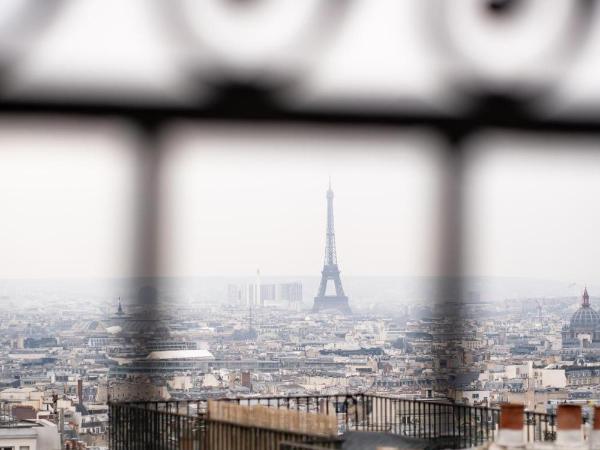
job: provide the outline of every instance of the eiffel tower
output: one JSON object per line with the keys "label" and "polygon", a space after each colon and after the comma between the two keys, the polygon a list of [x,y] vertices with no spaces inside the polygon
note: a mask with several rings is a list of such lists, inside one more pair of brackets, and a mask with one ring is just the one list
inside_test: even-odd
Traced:
{"label": "eiffel tower", "polygon": [[[348,297],[345,294],[342,285],[337,260],[334,226],[333,201],[334,194],[331,188],[331,180],[329,180],[329,188],[327,192],[327,225],[326,238],[325,257],[321,280],[318,293],[314,299],[313,312],[328,311],[336,312],[346,314],[352,314],[348,301]],[[335,295],[327,295],[327,286],[329,282],[333,282],[335,289]]]}

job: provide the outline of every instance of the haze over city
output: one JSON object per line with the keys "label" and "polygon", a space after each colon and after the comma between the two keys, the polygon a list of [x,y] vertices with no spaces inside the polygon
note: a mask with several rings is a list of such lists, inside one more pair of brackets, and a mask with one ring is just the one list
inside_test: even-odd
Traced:
{"label": "haze over city", "polygon": [[0,450],[437,450],[600,450],[600,150],[600,77],[600,0],[377,0],[230,1],[163,0],[1,0],[0,17]]}

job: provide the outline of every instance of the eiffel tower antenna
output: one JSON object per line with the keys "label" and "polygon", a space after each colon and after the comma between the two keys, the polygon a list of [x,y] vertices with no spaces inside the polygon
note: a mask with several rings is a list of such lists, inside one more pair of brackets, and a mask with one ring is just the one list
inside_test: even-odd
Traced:
{"label": "eiffel tower antenna", "polygon": [[[331,185],[331,177],[329,177],[329,187],[326,194],[327,202],[327,217],[326,240],[324,264],[318,293],[314,300],[313,312],[329,310],[345,314],[351,314],[351,310],[348,303],[348,298],[345,294],[341,282],[340,273],[337,262],[337,256],[335,240],[333,202],[334,194]],[[335,288],[335,295],[327,295],[327,285],[332,281]]]}

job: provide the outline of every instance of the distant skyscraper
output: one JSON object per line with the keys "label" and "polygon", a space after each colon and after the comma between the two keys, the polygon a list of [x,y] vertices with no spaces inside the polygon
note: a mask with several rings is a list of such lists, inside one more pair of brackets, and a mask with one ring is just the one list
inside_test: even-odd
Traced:
{"label": "distant skyscraper", "polygon": [[283,301],[291,302],[292,303],[301,302],[303,298],[302,295],[302,283],[298,282],[293,282],[291,283],[283,283],[279,285],[278,284],[279,294],[278,298]]}
{"label": "distant skyscraper", "polygon": [[229,304],[249,307],[252,306],[258,307],[275,306],[281,306],[280,304],[284,302],[292,303],[296,304],[302,302],[302,284],[298,282],[284,283],[280,284],[270,283],[265,284],[261,282],[257,275],[256,282],[245,284],[228,284],[227,289],[227,300]]}
{"label": "distant skyscraper", "polygon": [[276,299],[276,285],[274,284],[261,284],[260,289],[260,297],[262,302],[267,301],[275,301]]}
{"label": "distant skyscraper", "polygon": [[264,304],[261,298],[261,288],[260,271],[261,270],[257,269],[256,276],[256,280],[254,288],[254,303],[262,307]]}
{"label": "distant skyscraper", "polygon": [[[313,311],[316,312],[330,310],[346,314],[351,314],[351,310],[348,303],[348,298],[345,294],[342,285],[340,277],[340,272],[338,267],[335,240],[333,205],[333,200],[334,196],[330,182],[326,197],[327,199],[327,225],[326,238],[325,259],[318,293],[314,300]],[[333,282],[335,290],[335,295],[328,294],[327,287],[330,282]]]}
{"label": "distant skyscraper", "polygon": [[230,284],[228,285],[227,294],[227,299],[230,304],[238,304],[242,303],[243,295],[242,297],[243,292],[242,288],[238,285],[234,284]]}

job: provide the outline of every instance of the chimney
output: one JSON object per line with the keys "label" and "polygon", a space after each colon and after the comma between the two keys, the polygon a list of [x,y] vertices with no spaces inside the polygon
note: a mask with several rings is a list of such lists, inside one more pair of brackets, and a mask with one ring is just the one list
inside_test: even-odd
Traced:
{"label": "chimney", "polygon": [[501,407],[498,437],[496,440],[496,444],[500,446],[511,447],[520,447],[524,446],[523,424],[524,420],[524,406],[520,404],[502,404]]}
{"label": "chimney", "polygon": [[252,389],[251,377],[251,373],[248,371],[242,371],[241,376],[241,382],[242,386]]}
{"label": "chimney", "polygon": [[83,381],[80,377],[77,382],[77,394],[79,402],[79,404],[83,405]]}
{"label": "chimney", "polygon": [[595,406],[594,409],[593,423],[593,427],[591,432],[590,441],[591,441],[590,446],[591,449],[600,449],[600,406]]}
{"label": "chimney", "polygon": [[582,421],[581,406],[577,405],[562,404],[558,406],[557,417],[557,434],[556,441],[557,445],[564,445],[566,446],[579,445],[583,444]]}

